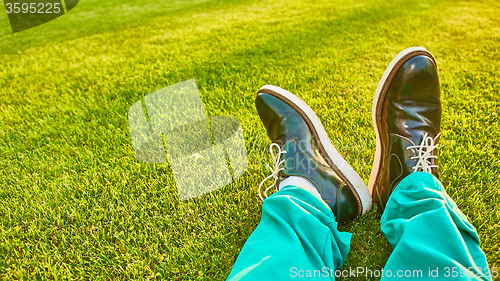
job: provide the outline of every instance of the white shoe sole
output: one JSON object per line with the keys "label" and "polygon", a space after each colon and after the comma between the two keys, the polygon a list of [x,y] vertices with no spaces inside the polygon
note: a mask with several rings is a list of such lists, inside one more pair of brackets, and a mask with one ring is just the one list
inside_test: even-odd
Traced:
{"label": "white shoe sole", "polygon": [[308,105],[295,95],[281,88],[270,85],[262,86],[259,91],[266,90],[271,91],[283,97],[285,102],[288,101],[299,107],[313,125],[319,138],[320,142],[327,154],[331,161],[329,164],[333,164],[335,170],[340,171],[343,175],[344,180],[348,181],[354,188],[354,192],[358,195],[362,207],[362,211],[361,215],[365,214],[371,207],[372,201],[371,195],[362,179],[337,151],[329,139],[325,130],[319,119],[312,109]]}
{"label": "white shoe sole", "polygon": [[376,135],[376,150],[374,160],[370,177],[368,183],[368,190],[372,195],[374,199],[375,185],[379,172],[380,168],[380,164],[382,156],[382,147],[380,133],[378,128],[377,111],[378,106],[381,101],[380,98],[382,91],[386,91],[386,84],[388,80],[392,75],[393,71],[399,69],[400,62],[408,60],[413,57],[421,54],[425,54],[433,58],[433,57],[428,50],[422,47],[411,47],[399,53],[391,62],[385,71],[379,83],[374,96],[372,107],[372,120]]}

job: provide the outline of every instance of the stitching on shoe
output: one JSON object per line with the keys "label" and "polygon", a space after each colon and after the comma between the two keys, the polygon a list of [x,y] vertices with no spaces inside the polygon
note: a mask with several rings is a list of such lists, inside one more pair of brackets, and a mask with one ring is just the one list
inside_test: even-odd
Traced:
{"label": "stitching on shoe", "polygon": [[[321,185],[312,177],[305,177],[309,180],[312,181],[316,188],[320,193],[324,201],[328,202],[325,198],[325,193]],[[299,172],[303,175],[308,175],[307,173],[297,168],[296,161],[297,155],[301,154],[304,155],[305,158],[309,158],[307,154],[303,152],[299,151],[294,156],[293,161],[294,165],[294,169]]]}
{"label": "stitching on shoe", "polygon": [[[390,188],[390,192],[391,194],[395,187],[394,183],[397,182],[399,183],[398,179],[404,174],[403,171],[403,169],[401,161],[397,155],[392,153],[390,158],[392,158],[392,156],[396,157],[397,161],[398,160],[400,171],[400,175],[394,179],[391,183]],[[389,158],[389,162],[390,164],[390,160]]]}
{"label": "stitching on shoe", "polygon": [[[283,147],[284,147],[290,143],[295,147],[296,146],[299,150],[291,158],[287,158],[285,164],[285,171],[286,171],[288,175],[291,175],[304,177],[313,182],[313,183],[317,189],[319,188],[318,192],[319,192],[325,202],[329,202],[323,198],[326,197],[324,192],[320,184],[314,179],[310,177],[304,176],[308,174],[307,173],[297,168],[296,162],[296,158],[298,154],[303,154],[305,158],[310,159],[312,162],[310,155],[303,150],[305,149],[303,149],[298,141],[297,137],[294,137],[287,141]],[[290,161],[291,159],[293,166],[289,167],[286,163]],[[320,164],[321,166],[325,167],[325,170],[329,168],[325,166]],[[290,169],[292,169],[293,167],[293,170],[298,172],[291,172]]]}
{"label": "stitching on shoe", "polygon": [[[337,191],[336,199],[337,207],[337,213],[340,218],[341,213],[341,212],[340,195],[343,188],[347,186],[345,182],[343,182],[339,187]],[[339,218],[338,218],[339,221],[341,219]]]}

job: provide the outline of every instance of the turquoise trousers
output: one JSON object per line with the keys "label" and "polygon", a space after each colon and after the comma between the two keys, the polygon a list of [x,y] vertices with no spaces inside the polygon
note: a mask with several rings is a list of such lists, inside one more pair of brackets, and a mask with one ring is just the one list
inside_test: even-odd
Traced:
{"label": "turquoise trousers", "polygon": [[468,221],[435,177],[427,173],[417,172],[408,176],[400,182],[391,195],[381,219],[381,230],[394,249],[383,269],[371,269],[361,264],[349,269],[342,268],[349,251],[352,234],[338,231],[335,218],[328,206],[309,192],[294,186],[286,186],[263,202],[261,221],[244,245],[227,280],[278,280],[319,279],[332,280],[343,277],[362,280],[367,279],[393,279],[400,278],[418,280],[490,280],[497,275],[496,268],[489,269],[484,252],[480,249],[478,236],[475,229]]}

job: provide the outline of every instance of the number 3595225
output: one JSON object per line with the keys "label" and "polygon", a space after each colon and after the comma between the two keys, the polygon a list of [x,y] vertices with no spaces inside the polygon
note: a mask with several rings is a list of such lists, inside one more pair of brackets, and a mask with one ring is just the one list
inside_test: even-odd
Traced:
{"label": "number 3595225", "polygon": [[29,3],[31,4],[25,3],[7,3],[6,6],[6,12],[9,13],[32,13],[32,14],[36,13],[40,14],[41,13],[55,13],[57,14],[61,12],[61,3]]}

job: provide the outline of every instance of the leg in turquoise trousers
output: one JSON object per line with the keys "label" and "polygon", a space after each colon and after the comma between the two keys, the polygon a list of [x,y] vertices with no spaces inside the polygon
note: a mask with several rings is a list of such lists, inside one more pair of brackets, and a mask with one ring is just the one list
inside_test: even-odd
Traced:
{"label": "leg in turquoise trousers", "polygon": [[[464,216],[436,178],[430,174],[418,172],[410,175],[400,182],[391,195],[381,220],[382,231],[394,249],[384,269],[384,279],[399,278],[423,280],[491,280],[490,274],[495,275],[496,269],[489,270],[485,256],[479,245],[479,239],[474,228]],[[294,280],[304,278],[314,278],[335,279],[335,269],[341,268],[348,254],[351,234],[338,231],[333,213],[323,202],[309,192],[295,186],[287,186],[264,201],[261,222],[246,242],[227,280]],[[357,277],[364,280],[364,274]],[[489,272],[481,277],[481,272]]]}
{"label": "leg in turquoise trousers", "polygon": [[286,186],[263,202],[261,221],[244,245],[228,279],[229,280],[295,280],[301,277],[306,278],[307,272],[314,273],[318,276],[332,276],[330,269],[341,268],[349,251],[352,234],[338,231],[334,216],[330,208],[314,195],[304,189],[293,186]]}
{"label": "leg in turquoise trousers", "polygon": [[391,195],[381,219],[381,230],[394,249],[386,264],[384,271],[394,277],[401,274],[408,279],[413,279],[452,280],[456,279],[465,280],[491,280],[491,276],[496,274],[489,270],[484,252],[480,248],[479,238],[475,229],[458,208],[453,200],[449,197],[441,184],[432,174],[419,172],[409,175],[399,183]]}

